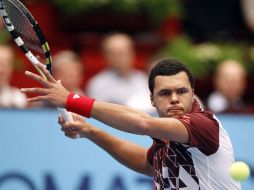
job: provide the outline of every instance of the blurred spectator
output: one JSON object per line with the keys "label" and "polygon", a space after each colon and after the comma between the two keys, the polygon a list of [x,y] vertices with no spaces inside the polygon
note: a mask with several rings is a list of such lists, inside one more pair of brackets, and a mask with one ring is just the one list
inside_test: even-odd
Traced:
{"label": "blurred spectator", "polygon": [[208,108],[212,111],[216,113],[244,113],[250,111],[250,110],[245,103],[242,98],[245,92],[247,80],[247,75],[245,70],[241,63],[234,60],[226,60],[218,65],[214,78],[214,85],[215,91],[211,93],[208,99]]}
{"label": "blurred spectator", "polygon": [[243,0],[241,1],[242,7],[242,9],[245,21],[251,30],[254,32],[254,10],[253,12],[254,8],[254,1],[252,0]]}
{"label": "blurred spectator", "polygon": [[79,56],[79,55],[74,52],[70,50],[63,50],[54,55],[53,58],[52,62],[53,62],[52,66],[53,74],[56,79],[61,80],[62,84],[70,91],[72,91],[79,94],[83,94],[83,91],[81,87],[82,86],[83,72],[83,65]]}
{"label": "blurred spectator", "polygon": [[19,89],[12,86],[11,86],[10,82],[13,72],[14,53],[12,48],[10,46],[4,45],[0,45],[0,107],[3,108],[25,108],[27,104],[25,94],[21,93]]}
{"label": "blurred spectator", "polygon": [[[130,36],[122,33],[115,33],[109,35],[105,37],[102,43],[102,52],[107,64],[107,68],[100,72],[89,80],[87,90],[88,95],[97,99],[98,100],[121,104],[126,105],[130,97],[135,94],[141,92],[147,92],[148,87],[146,74],[134,68],[134,60],[135,56],[134,43]],[[138,108],[142,109],[141,107]]]}
{"label": "blurred spectator", "polygon": [[10,40],[10,35],[8,31],[6,29],[4,25],[4,22],[2,17],[0,17],[0,44],[4,44],[9,42]]}
{"label": "blurred spectator", "polygon": [[[60,80],[63,85],[70,91],[72,91],[79,94],[84,95],[83,89],[81,88],[82,84],[83,74],[83,65],[80,58],[78,54],[71,50],[63,50],[53,55],[52,60],[52,73],[55,78],[55,79]],[[55,106],[47,102],[40,101],[42,102],[35,102],[30,105],[30,107],[39,108],[55,108]]]}
{"label": "blurred spectator", "polygon": [[[132,94],[127,100],[126,103],[127,106],[130,107],[142,110],[148,113],[153,115],[157,115],[157,113],[155,107],[152,106],[151,101],[149,94],[151,94],[151,93],[148,87],[148,83],[146,86],[146,88],[143,88],[137,92]],[[148,77],[153,67],[158,61],[159,59],[152,58],[152,59],[145,64],[145,71],[147,79],[148,82]]]}

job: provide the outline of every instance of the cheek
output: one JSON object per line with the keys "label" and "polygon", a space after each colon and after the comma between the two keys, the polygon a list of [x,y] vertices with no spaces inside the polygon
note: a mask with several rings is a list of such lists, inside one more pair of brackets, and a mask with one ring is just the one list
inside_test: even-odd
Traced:
{"label": "cheek", "polygon": [[192,107],[193,97],[194,99],[193,94],[188,94],[187,96],[182,99],[182,104],[184,108],[185,112],[187,112],[191,111]]}
{"label": "cheek", "polygon": [[162,110],[167,109],[168,105],[168,101],[163,99],[156,99],[154,102],[153,106],[156,107],[158,108],[156,109]]}
{"label": "cheek", "polygon": [[191,111],[192,107],[192,101],[186,101],[184,105],[185,112],[187,113]]}

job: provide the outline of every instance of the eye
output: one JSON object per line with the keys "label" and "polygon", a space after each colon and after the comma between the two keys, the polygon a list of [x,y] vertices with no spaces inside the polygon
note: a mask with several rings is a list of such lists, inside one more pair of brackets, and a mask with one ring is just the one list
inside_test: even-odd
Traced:
{"label": "eye", "polygon": [[159,96],[169,96],[173,93],[169,90],[163,90],[159,92]]}
{"label": "eye", "polygon": [[177,94],[181,95],[187,93],[189,90],[186,88],[181,88],[177,90]]}

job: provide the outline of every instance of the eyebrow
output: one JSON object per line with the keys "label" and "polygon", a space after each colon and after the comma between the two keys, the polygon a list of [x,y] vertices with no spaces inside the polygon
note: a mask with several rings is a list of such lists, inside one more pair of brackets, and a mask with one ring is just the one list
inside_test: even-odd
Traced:
{"label": "eyebrow", "polygon": [[186,87],[180,87],[175,89],[169,88],[164,88],[158,91],[158,93],[160,93],[164,91],[170,91],[171,92],[181,90],[186,90],[187,92],[191,90],[190,89]]}
{"label": "eyebrow", "polygon": [[168,90],[173,91],[181,89],[185,89],[189,90],[189,88],[184,86],[183,87],[175,88],[163,88],[159,91]]}

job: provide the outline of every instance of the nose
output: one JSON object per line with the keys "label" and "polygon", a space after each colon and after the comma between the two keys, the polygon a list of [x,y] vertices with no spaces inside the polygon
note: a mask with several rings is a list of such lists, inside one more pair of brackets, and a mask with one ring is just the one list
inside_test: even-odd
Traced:
{"label": "nose", "polygon": [[171,96],[170,104],[171,102],[171,104],[175,104],[179,103],[179,100],[177,95],[174,91]]}

